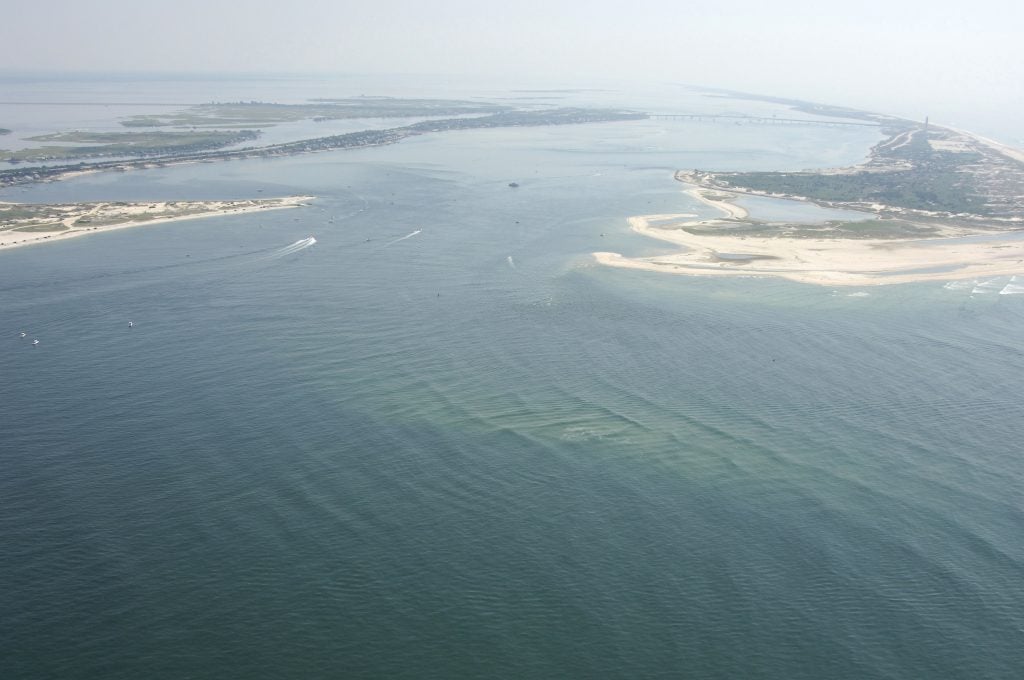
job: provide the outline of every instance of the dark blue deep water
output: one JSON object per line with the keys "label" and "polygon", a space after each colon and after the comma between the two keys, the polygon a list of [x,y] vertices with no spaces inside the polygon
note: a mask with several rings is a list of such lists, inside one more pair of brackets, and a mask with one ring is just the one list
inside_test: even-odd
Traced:
{"label": "dark blue deep water", "polygon": [[[304,208],[138,228],[0,253],[0,675],[6,678],[907,678],[1018,678],[1024,661],[1024,297],[922,284],[838,291],[770,280],[673,277],[597,267],[589,252],[656,253],[664,247],[628,233],[627,215],[696,211],[671,177],[674,167],[809,167],[831,148],[853,160],[873,141],[861,131],[760,130],[760,146],[728,128],[635,124],[443,134],[376,149],[88,177],[0,193],[0,201],[190,199],[308,194],[318,197]],[[318,243],[289,253],[284,248],[312,234]]]}

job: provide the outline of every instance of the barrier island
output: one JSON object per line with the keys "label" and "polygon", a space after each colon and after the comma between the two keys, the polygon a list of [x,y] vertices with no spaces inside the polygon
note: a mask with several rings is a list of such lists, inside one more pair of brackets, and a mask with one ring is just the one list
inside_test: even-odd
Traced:
{"label": "barrier island", "polygon": [[[768,276],[824,285],[872,285],[1024,274],[1024,156],[1024,152],[964,131],[857,111],[858,117],[877,120],[885,136],[860,164],[844,168],[796,172],[712,172],[693,169],[674,173],[690,197],[716,210],[720,215],[700,220],[689,214],[636,216],[628,221],[634,231],[684,248],[676,254],[631,258],[608,252],[594,253],[596,260],[607,265],[689,275]],[[738,203],[746,195],[810,202],[825,207],[864,213],[864,219],[827,221],[817,224],[799,224],[755,219]],[[849,118],[850,110],[812,107],[802,102],[800,110]]]}

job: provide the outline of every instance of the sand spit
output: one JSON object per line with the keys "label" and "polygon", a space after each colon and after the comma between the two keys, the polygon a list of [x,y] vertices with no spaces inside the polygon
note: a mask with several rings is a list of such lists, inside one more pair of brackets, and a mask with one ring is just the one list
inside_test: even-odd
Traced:
{"label": "sand spit", "polygon": [[288,197],[244,200],[159,202],[139,203],[112,202],[51,205],[3,203],[0,209],[0,250],[35,244],[61,241],[69,238],[119,229],[185,220],[303,206],[315,197],[308,196]]}
{"label": "sand spit", "polygon": [[632,231],[683,247],[682,253],[641,258],[628,258],[616,253],[598,252],[593,255],[599,263],[612,266],[687,275],[714,276],[778,277],[800,282],[831,286],[843,285],[864,286],[926,281],[945,281],[967,278],[1024,274],[1024,238],[999,238],[1013,233],[998,234],[988,231],[985,239],[973,240],[964,237],[974,233],[967,230],[947,229],[940,238],[883,239],[807,238],[696,234],[687,230],[698,228],[705,232],[717,227],[736,226],[747,218],[747,212],[732,202],[738,194],[693,186],[686,190],[688,194],[723,213],[723,217],[701,220],[669,220],[664,215],[631,217],[629,221]]}

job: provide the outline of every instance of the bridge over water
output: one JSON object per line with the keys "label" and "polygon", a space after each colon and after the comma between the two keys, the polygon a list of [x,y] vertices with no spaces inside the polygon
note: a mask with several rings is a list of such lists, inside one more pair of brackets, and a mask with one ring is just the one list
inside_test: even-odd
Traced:
{"label": "bridge over water", "polygon": [[736,123],[800,125],[880,127],[878,122],[789,118],[752,116],[739,114],[711,114],[689,113],[678,113],[676,114],[649,114],[650,119],[673,120],[686,120],[721,123]]}

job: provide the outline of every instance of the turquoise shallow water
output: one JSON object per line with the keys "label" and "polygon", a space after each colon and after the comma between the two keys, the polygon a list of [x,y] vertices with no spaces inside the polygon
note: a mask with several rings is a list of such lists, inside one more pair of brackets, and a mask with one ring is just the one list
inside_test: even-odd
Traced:
{"label": "turquoise shallow water", "polygon": [[[802,139],[736,139],[731,132],[645,124],[482,132],[422,138],[380,149],[90,177],[0,195],[0,200],[98,200],[316,194],[309,208],[134,229],[0,254],[0,374],[4,391],[0,488],[0,644],[6,677],[494,677],[1013,678],[1024,664],[1024,556],[1020,440],[1024,401],[1024,297],[932,284],[839,291],[766,280],[670,277],[595,267],[588,252],[652,253],[664,247],[628,233],[626,215],[697,211],[670,176],[674,150],[702,146],[708,162],[768,167],[783,153],[802,168],[841,130],[801,131]],[[284,248],[312,234],[318,243],[286,254]],[[42,342],[34,349],[16,335],[23,328]]]}

